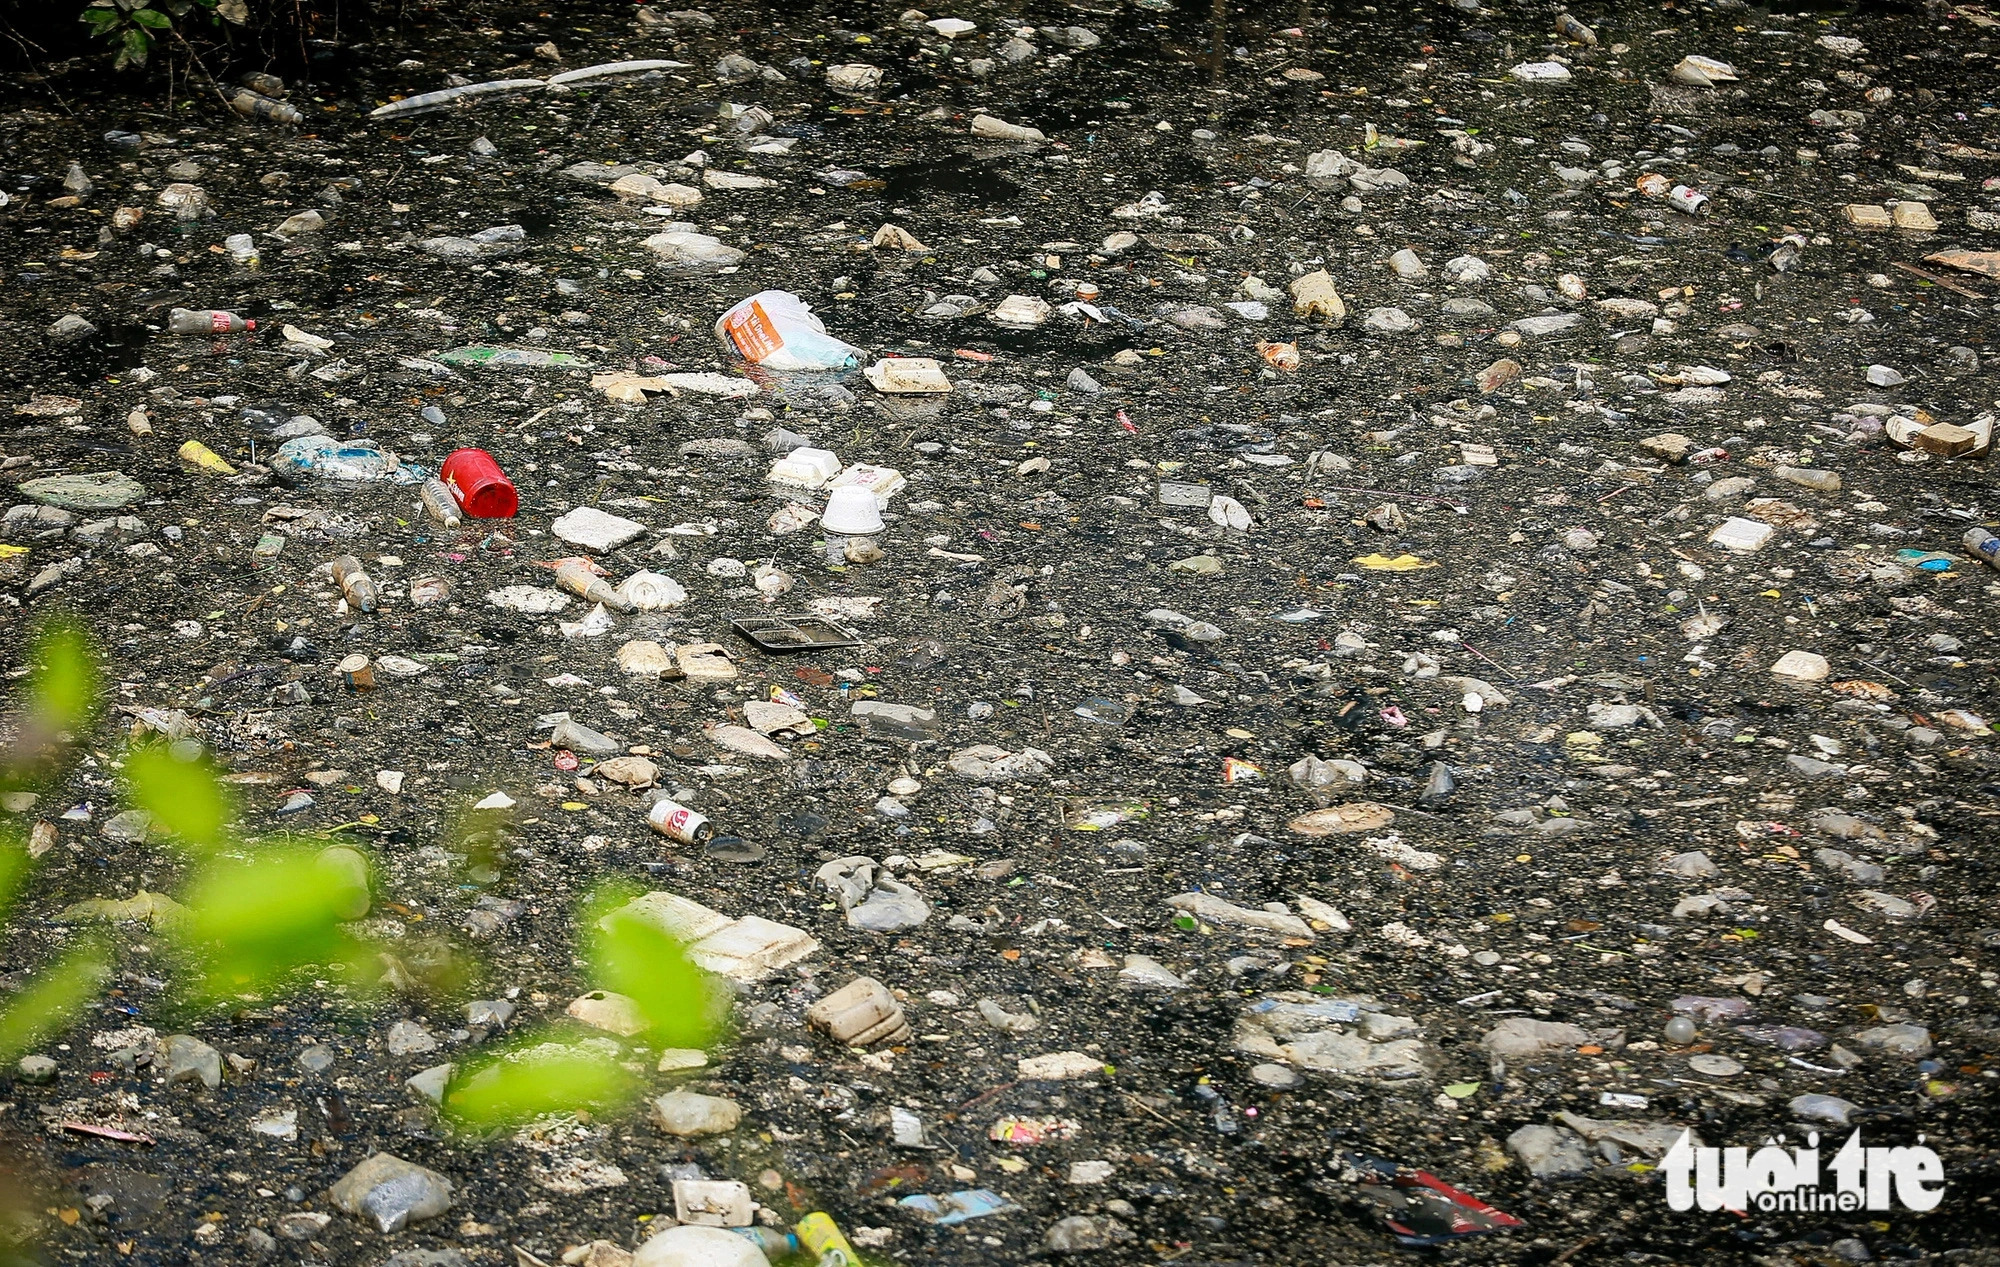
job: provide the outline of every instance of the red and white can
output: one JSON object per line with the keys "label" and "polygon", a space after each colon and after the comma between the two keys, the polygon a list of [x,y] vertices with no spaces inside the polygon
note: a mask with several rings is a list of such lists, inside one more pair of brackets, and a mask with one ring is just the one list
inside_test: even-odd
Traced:
{"label": "red and white can", "polygon": [[1700,216],[1707,215],[1709,210],[1709,197],[1692,187],[1677,184],[1670,191],[1667,198],[1668,204],[1675,209],[1689,215]]}
{"label": "red and white can", "polygon": [[681,843],[699,844],[714,835],[714,828],[707,818],[694,810],[669,799],[662,799],[654,804],[647,814],[648,824],[658,833]]}

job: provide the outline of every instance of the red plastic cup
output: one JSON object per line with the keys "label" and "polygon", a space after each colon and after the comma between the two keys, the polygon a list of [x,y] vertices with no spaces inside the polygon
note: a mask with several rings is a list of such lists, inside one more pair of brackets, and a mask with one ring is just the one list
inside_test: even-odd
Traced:
{"label": "red plastic cup", "polygon": [[513,518],[518,511],[518,494],[514,485],[502,471],[493,457],[483,449],[463,448],[452,452],[441,465],[440,476],[468,518]]}

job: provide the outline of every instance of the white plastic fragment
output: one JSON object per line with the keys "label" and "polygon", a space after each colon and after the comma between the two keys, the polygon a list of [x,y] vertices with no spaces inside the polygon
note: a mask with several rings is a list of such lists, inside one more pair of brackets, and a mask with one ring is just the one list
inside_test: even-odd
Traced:
{"label": "white plastic fragment", "polygon": [[410,97],[378,107],[369,114],[371,118],[396,118],[443,108],[463,101],[504,92],[524,92],[542,89],[547,82],[539,79],[518,78],[483,82],[444,89]]}

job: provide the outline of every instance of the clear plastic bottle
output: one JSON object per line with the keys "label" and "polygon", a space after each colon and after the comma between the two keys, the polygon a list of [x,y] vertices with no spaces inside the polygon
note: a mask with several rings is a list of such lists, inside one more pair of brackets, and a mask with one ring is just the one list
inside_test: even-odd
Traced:
{"label": "clear plastic bottle", "polygon": [[1963,545],[1976,557],[1996,568],[2000,568],[2000,537],[1982,527],[1976,526],[1967,530],[1962,539]]}
{"label": "clear plastic bottle", "polygon": [[448,529],[458,528],[462,521],[462,514],[450,489],[443,481],[434,477],[424,481],[419,493],[421,504],[428,515]]}
{"label": "clear plastic bottle", "polygon": [[343,555],[333,560],[330,565],[333,579],[340,587],[348,603],[360,612],[371,613],[376,610],[378,597],[374,582],[366,573],[360,561],[353,555]]}
{"label": "clear plastic bottle", "polygon": [[298,124],[304,122],[304,116],[294,107],[288,103],[272,99],[248,88],[239,88],[229,97],[229,104],[237,113],[247,118],[262,118],[285,124]]}
{"label": "clear plastic bottle", "polygon": [[1838,492],[1842,486],[1841,476],[1836,472],[1819,468],[1787,466],[1776,466],[1772,472],[1776,477],[1793,484],[1823,492]]}
{"label": "clear plastic bottle", "polygon": [[229,334],[255,330],[255,321],[224,310],[190,310],[175,307],[169,314],[169,330],[176,334]]}
{"label": "clear plastic bottle", "polygon": [[1557,31],[1568,40],[1585,47],[1596,47],[1599,43],[1598,37],[1593,29],[1566,11],[1558,14],[1556,21]]}
{"label": "clear plastic bottle", "polygon": [[590,602],[601,603],[615,612],[630,612],[632,607],[615,589],[594,573],[586,563],[571,560],[556,567],[556,580],[560,587]]}
{"label": "clear plastic bottle", "polygon": [[251,234],[233,234],[225,238],[224,247],[236,263],[250,269],[257,269],[261,263],[259,251]]}
{"label": "clear plastic bottle", "polygon": [[750,1241],[764,1253],[767,1259],[774,1261],[796,1255],[802,1252],[798,1237],[794,1234],[773,1228],[749,1226],[729,1228],[731,1232]]}

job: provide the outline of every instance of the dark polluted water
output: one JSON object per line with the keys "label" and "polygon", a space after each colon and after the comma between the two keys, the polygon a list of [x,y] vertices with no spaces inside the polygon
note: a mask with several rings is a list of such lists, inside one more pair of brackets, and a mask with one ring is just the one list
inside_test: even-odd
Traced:
{"label": "dark polluted water", "polygon": [[[716,1181],[767,1230],[825,1211],[871,1262],[1381,1262],[1426,1239],[1467,1262],[1544,1263],[1991,1261],[1982,1190],[1993,1163],[1994,575],[1972,542],[1999,517],[1989,475],[2000,147],[1991,98],[1992,18],[1979,6],[1580,6],[1588,46],[1530,7],[1144,4],[896,6],[479,5],[273,59],[302,125],[240,120],[198,88],[55,66],[2,87],[1,593],[16,629],[59,607],[90,626],[109,704],[60,780],[5,811],[46,848],[6,928],[11,986],[136,894],[194,901],[199,864],[130,810],[130,751],[171,741],[209,754],[253,839],[355,852],[372,878],[352,953],[368,992],[321,964],[196,1010],[172,924],[112,923],[109,985],[0,1095],[42,1262],[621,1265]],[[1830,1213],[1675,1211],[1673,1146],[1834,1151],[1858,1128],[1868,1147],[1934,1149],[1945,1198]],[[650,898],[681,937],[759,939],[775,963],[722,958],[727,1031],[698,1052],[629,1024],[589,946],[604,885]],[[645,1096],[616,1111],[569,1104],[519,1128],[455,1130],[436,1105],[514,1040],[607,1055]],[[794,293],[854,360],[820,372],[747,363],[714,327],[742,299]],[[451,1203],[386,1234],[334,1185],[380,1151],[451,1181]],[[520,503],[506,520],[426,513],[418,484],[466,447],[490,453]],[[642,58],[676,64],[405,117],[373,117],[392,98]],[[120,506],[66,505],[43,479],[107,471],[143,486]],[[233,311],[254,331],[172,335],[173,309]]]}

